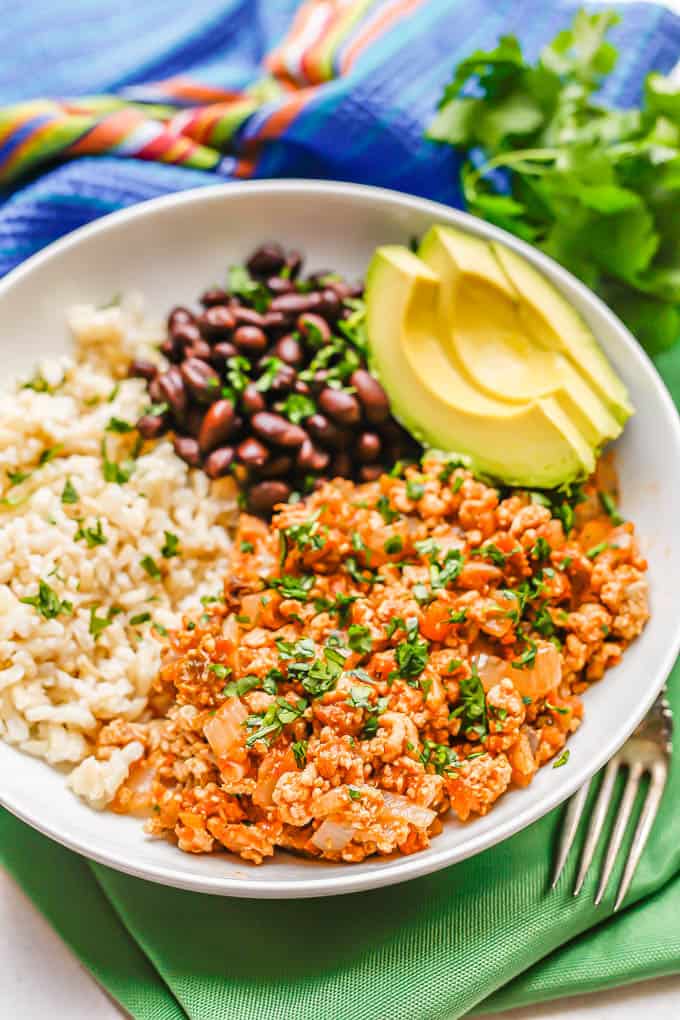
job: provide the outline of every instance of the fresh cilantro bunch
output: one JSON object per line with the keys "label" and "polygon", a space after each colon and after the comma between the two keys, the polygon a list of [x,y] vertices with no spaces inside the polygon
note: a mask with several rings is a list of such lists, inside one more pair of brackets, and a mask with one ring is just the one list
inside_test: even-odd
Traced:
{"label": "fresh cilantro bunch", "polygon": [[504,36],[492,51],[477,51],[458,65],[442,96],[437,113],[427,132],[431,139],[473,151],[460,172],[468,210],[533,243],[567,267],[604,298],[652,354],[668,348],[680,337],[680,91],[665,77],[654,72],[647,77],[641,107],[627,110],[608,109],[593,97],[616,63],[617,50],[604,36],[619,19],[612,11],[590,14],[580,10],[569,29],[560,32],[535,63],[526,62],[516,37]]}

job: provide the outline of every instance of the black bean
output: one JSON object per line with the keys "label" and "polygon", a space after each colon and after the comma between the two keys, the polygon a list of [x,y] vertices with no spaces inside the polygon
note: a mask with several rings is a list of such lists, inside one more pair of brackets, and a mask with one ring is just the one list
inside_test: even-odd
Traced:
{"label": "black bean", "polygon": [[297,279],[303,264],[303,255],[299,252],[294,250],[289,252],[286,258],[285,263],[288,270],[288,275],[291,280]]}
{"label": "black bean", "polygon": [[315,478],[313,486],[314,491],[317,491],[323,487],[329,480],[328,475],[323,475]]}
{"label": "black bean", "polygon": [[264,315],[250,308],[240,306],[231,306],[231,311],[237,324],[241,324],[255,326],[261,329],[266,325],[266,319]]}
{"label": "black bean", "polygon": [[286,363],[297,367],[301,365],[304,360],[304,352],[300,343],[296,337],[290,334],[282,337],[277,341],[274,351],[276,356]]}
{"label": "black bean", "polygon": [[362,482],[369,482],[377,480],[385,471],[385,467],[380,464],[371,464],[367,465],[363,465],[359,471],[359,477]]}
{"label": "black bean", "polygon": [[361,415],[360,404],[354,396],[343,391],[334,389],[327,386],[320,394],[318,400],[320,410],[341,425],[353,425],[359,422]]}
{"label": "black bean", "polygon": [[133,378],[143,378],[149,381],[155,378],[158,370],[156,365],[152,362],[141,358],[136,358],[130,364],[128,368],[128,377]]}
{"label": "black bean", "polygon": [[263,327],[273,337],[285,330],[288,329],[294,320],[294,316],[286,315],[279,311],[270,311],[265,312],[263,319]]}
{"label": "black bean", "polygon": [[223,305],[228,301],[228,294],[223,288],[215,286],[208,289],[201,295],[200,302],[206,309],[214,306]]}
{"label": "black bean", "polygon": [[376,433],[370,432],[362,432],[359,436],[356,443],[356,455],[359,461],[363,463],[371,463],[379,458],[382,448],[381,438]]}
{"label": "black bean", "polygon": [[357,396],[362,405],[367,420],[373,424],[384,422],[389,416],[390,410],[388,398],[379,382],[366,369],[356,369],[350,377],[350,384],[355,388]]}
{"label": "black bean", "polygon": [[156,438],[164,433],[167,429],[167,422],[164,416],[160,415],[147,414],[141,417],[137,423],[137,430],[144,439],[151,439]]}
{"label": "black bean", "polygon": [[226,364],[227,360],[237,355],[238,351],[234,344],[229,341],[220,341],[212,347],[210,360],[213,365],[218,368],[223,368]]}
{"label": "black bean", "polygon": [[161,401],[166,402],[177,420],[181,422],[187,407],[187,394],[181,370],[172,365],[167,371],[158,376],[157,380],[161,395]]}
{"label": "black bean", "polygon": [[205,414],[205,409],[193,404],[188,407],[182,423],[182,432],[187,434],[197,439],[201,428]]}
{"label": "black bean", "polygon": [[297,378],[297,373],[293,367],[284,363],[278,369],[271,383],[269,390],[272,394],[282,394],[290,391],[293,387]]}
{"label": "black bean", "polygon": [[149,395],[153,403],[161,403],[165,402],[165,397],[158,381],[158,376],[150,381],[148,388]]}
{"label": "black bean", "polygon": [[338,451],[332,459],[329,472],[330,477],[351,477],[352,473],[352,460],[349,454],[345,451]]}
{"label": "black bean", "polygon": [[398,423],[393,418],[390,418],[378,424],[378,431],[383,439],[392,444],[401,442],[404,436],[404,431]]}
{"label": "black bean", "polygon": [[332,290],[341,301],[351,296],[353,287],[344,280],[330,280],[325,285],[325,289]]}
{"label": "black bean", "polygon": [[204,417],[198,437],[199,445],[202,453],[206,454],[220,446],[228,439],[233,429],[235,416],[233,403],[227,399],[220,399],[211,405]]}
{"label": "black bean", "polygon": [[291,486],[282,481],[271,480],[261,482],[251,487],[248,493],[248,507],[252,512],[265,515],[271,512],[275,505],[286,502],[291,493]]}
{"label": "black bean", "polygon": [[217,449],[210,453],[206,459],[203,466],[205,472],[210,478],[215,479],[227,475],[230,471],[234,458],[234,449],[228,446],[224,446]]}
{"label": "black bean", "polygon": [[264,411],[256,413],[251,419],[251,427],[262,440],[279,446],[296,448],[300,446],[307,437],[307,433],[299,426],[292,423],[282,416],[271,412]]}
{"label": "black bean", "polygon": [[330,454],[326,451],[314,445],[311,439],[306,438],[303,442],[299,449],[296,460],[296,465],[300,471],[317,473],[323,471],[327,468],[330,461]]}
{"label": "black bean", "polygon": [[197,358],[201,360],[208,361],[212,360],[212,348],[206,341],[201,339],[187,346],[184,352],[186,358]]}
{"label": "black bean", "polygon": [[172,332],[174,328],[182,323],[190,323],[194,321],[194,315],[188,308],[181,306],[175,306],[170,312],[167,319],[167,326],[169,331]]}
{"label": "black bean", "polygon": [[185,436],[175,436],[173,443],[175,453],[188,464],[193,467],[198,467],[201,462],[201,458],[199,446],[197,440],[193,438]]}
{"label": "black bean", "polygon": [[280,294],[289,293],[295,290],[295,285],[291,280],[280,276],[271,276],[266,281],[266,285],[271,294],[275,295]]}
{"label": "black bean", "polygon": [[350,441],[350,434],[341,429],[322,413],[315,413],[305,420],[306,429],[318,443],[327,448],[335,450],[347,449]]}
{"label": "black bean", "polygon": [[310,386],[304,381],[298,378],[295,383],[293,389],[296,394],[308,396],[311,392]]}
{"label": "black bean", "polygon": [[268,459],[266,464],[257,470],[257,475],[258,479],[265,479],[282,477],[289,475],[293,467],[293,458],[284,454]]}
{"label": "black bean", "polygon": [[331,335],[331,331],[329,326],[325,319],[318,314],[312,313],[303,313],[298,317],[297,324],[297,328],[302,335],[315,347],[321,346],[329,341]]}
{"label": "black bean", "polygon": [[236,455],[239,461],[247,466],[255,468],[261,468],[268,462],[270,454],[268,448],[256,438],[251,436],[242,441],[236,448]]}
{"label": "black bean", "polygon": [[285,315],[299,315],[305,312],[311,312],[318,308],[321,301],[321,296],[316,292],[309,292],[307,293],[292,293],[280,295],[273,298],[270,307],[270,311],[282,312]]}
{"label": "black bean", "polygon": [[266,402],[264,396],[256,387],[254,383],[249,383],[244,389],[241,395],[241,403],[244,410],[247,414],[252,415],[264,410],[266,406]]}
{"label": "black bean", "polygon": [[201,340],[201,333],[197,325],[193,322],[182,322],[172,329],[170,333],[173,340],[178,343],[184,348],[200,340]]}
{"label": "black bean", "polygon": [[235,331],[233,335],[233,341],[240,350],[247,354],[253,355],[261,353],[266,349],[268,342],[266,335],[262,329],[257,326],[251,325],[241,325]]}
{"label": "black bean", "polygon": [[184,349],[181,343],[175,337],[170,336],[160,344],[160,351],[167,360],[173,363],[178,363],[184,358]]}
{"label": "black bean", "polygon": [[255,276],[264,277],[277,273],[282,269],[285,263],[285,255],[281,246],[277,243],[267,243],[258,247],[248,259],[246,265],[251,274]]}
{"label": "black bean", "polygon": [[329,371],[325,369],[320,369],[315,372],[312,380],[310,384],[310,387],[313,394],[318,396],[326,386],[329,375]]}
{"label": "black bean", "polygon": [[320,296],[319,313],[326,318],[332,320],[336,320],[341,310],[341,301],[336,292],[329,287],[325,287],[322,291]]}
{"label": "black bean", "polygon": [[189,358],[183,362],[180,368],[182,378],[194,398],[200,403],[209,404],[220,396],[220,382],[219,377],[213,368],[204,361],[194,358]]}
{"label": "black bean", "polygon": [[204,338],[212,342],[230,338],[236,322],[232,309],[224,305],[216,305],[207,308],[205,312],[198,318],[198,326]]}

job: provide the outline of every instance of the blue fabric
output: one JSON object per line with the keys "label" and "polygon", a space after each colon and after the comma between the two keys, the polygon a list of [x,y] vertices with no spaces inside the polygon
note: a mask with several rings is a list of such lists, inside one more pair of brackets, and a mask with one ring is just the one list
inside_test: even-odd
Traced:
{"label": "blue fabric", "polygon": [[[363,53],[348,76],[320,85],[315,96],[279,138],[269,143],[257,164],[257,177],[302,176],[379,184],[460,206],[455,153],[423,140],[423,131],[455,63],[473,48],[491,46],[502,32],[516,32],[530,56],[572,18],[577,5],[547,0],[426,0],[407,20],[399,22]],[[241,87],[260,76],[263,56],[285,35],[298,0],[80,0],[32,0],[24,5],[2,0],[0,11],[6,44],[0,52],[0,104],[40,96],[62,96],[122,90],[141,83],[184,73],[206,84]],[[0,202],[0,275],[61,235],[104,214],[160,194],[229,179],[230,161],[226,160],[219,175],[121,158],[84,158],[51,168],[37,180],[23,182]],[[611,35],[622,56],[607,88],[607,99],[623,106],[637,100],[645,74],[652,68],[667,73],[680,57],[680,19],[658,6],[635,4],[622,8],[623,23]]]}

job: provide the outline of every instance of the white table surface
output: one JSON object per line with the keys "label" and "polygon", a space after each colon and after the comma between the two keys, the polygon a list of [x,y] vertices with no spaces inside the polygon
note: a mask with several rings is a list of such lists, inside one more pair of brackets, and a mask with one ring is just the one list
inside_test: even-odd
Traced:
{"label": "white table surface", "polygon": [[[0,868],[0,987],[2,994],[0,1017],[4,1020],[37,1020],[44,1017],[53,1020],[120,1020],[127,1015],[100,988],[9,876]],[[677,1020],[680,1016],[680,976],[646,982],[613,991],[495,1014],[495,1020],[640,1020],[641,1011],[647,1010],[654,1020]],[[667,5],[680,13],[680,0],[669,0]]]}

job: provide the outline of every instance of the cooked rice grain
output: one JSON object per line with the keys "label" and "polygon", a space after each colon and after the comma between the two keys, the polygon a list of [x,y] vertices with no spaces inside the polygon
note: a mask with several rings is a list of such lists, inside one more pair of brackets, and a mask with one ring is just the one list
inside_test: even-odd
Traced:
{"label": "cooked rice grain", "polygon": [[[23,387],[0,398],[0,738],[52,763],[78,763],[89,754],[102,723],[119,715],[135,720],[145,711],[147,691],[161,664],[159,630],[177,625],[184,610],[219,590],[236,509],[235,489],[230,478],[213,483],[178,460],[167,440],[143,448],[126,483],[107,482],[103,475],[102,440],[109,460],[128,467],[138,433],[106,430],[112,419],[134,424],[147,401],[144,380],[122,378],[132,353],[148,356],[159,331],[146,325],[136,300],[105,309],[82,305],[69,314],[75,341],[75,360],[59,359],[42,364],[33,380],[40,390]],[[104,764],[108,776],[83,769],[74,780],[75,790],[101,806],[127,773],[129,755]],[[47,583],[59,599],[72,603],[73,611],[48,618],[20,599],[37,595],[40,580]],[[162,556],[166,532],[177,537],[178,556]],[[61,500],[67,481],[77,494],[77,502]],[[141,561],[158,566],[161,578],[152,577]],[[147,614],[152,618],[133,625],[131,619]],[[17,471],[29,475],[17,483]]]}

